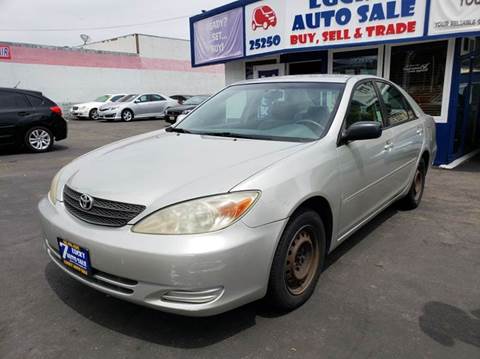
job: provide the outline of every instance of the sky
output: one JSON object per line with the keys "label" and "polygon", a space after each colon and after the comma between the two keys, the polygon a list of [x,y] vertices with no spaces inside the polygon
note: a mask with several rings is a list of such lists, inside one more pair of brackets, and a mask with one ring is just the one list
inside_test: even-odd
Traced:
{"label": "sky", "polygon": [[[83,44],[79,34],[88,34],[93,42],[133,33],[140,33],[185,39],[189,39],[189,22],[188,17],[233,1],[225,0],[0,0],[0,41],[11,42],[17,42],[63,46],[73,46]],[[116,27],[108,29],[97,29],[100,27]]]}

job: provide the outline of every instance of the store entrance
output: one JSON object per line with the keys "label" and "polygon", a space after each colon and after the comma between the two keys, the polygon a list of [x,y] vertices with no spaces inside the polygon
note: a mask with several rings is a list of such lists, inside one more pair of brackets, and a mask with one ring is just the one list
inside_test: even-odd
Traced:
{"label": "store entrance", "polygon": [[466,58],[462,59],[462,63],[458,96],[457,113],[454,142],[454,146],[453,153],[456,158],[468,153],[480,147],[480,53],[473,56],[471,55]]}

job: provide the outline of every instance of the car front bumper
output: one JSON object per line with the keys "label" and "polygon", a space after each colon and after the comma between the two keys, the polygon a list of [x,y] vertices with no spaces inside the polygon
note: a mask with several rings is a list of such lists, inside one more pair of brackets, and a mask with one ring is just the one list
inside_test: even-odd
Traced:
{"label": "car front bumper", "polygon": [[[241,220],[222,231],[200,235],[147,235],[132,233],[130,225],[120,228],[112,228],[90,225],[70,215],[60,201],[55,206],[45,197],[39,204],[39,208],[46,249],[53,262],[74,278],[91,287],[119,298],[161,310],[189,316],[208,316],[223,312],[261,298],[266,294],[270,267],[278,240],[283,230],[286,220],[281,221],[254,228],[247,227]],[[58,238],[67,240],[89,250],[91,263],[94,270],[93,276],[88,277],[73,272],[64,266],[58,253]]]}
{"label": "car front bumper", "polygon": [[85,118],[89,117],[89,110],[83,110],[79,109],[75,110],[71,109],[70,112],[71,115],[75,117],[81,118]]}
{"label": "car front bumper", "polygon": [[115,109],[115,110],[98,111],[98,114],[99,118],[97,119],[121,119],[121,113]]}

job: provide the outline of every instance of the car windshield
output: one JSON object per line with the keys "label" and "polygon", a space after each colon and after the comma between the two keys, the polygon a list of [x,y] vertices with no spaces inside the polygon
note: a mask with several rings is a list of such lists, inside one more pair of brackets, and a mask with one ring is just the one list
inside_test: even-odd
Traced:
{"label": "car windshield", "polygon": [[340,99],[343,92],[344,84],[334,83],[272,83],[237,85],[227,88],[206,102],[177,126],[169,130],[172,131],[197,134],[204,134],[228,137],[235,137],[287,141],[305,142],[317,140],[325,135],[334,116]]}
{"label": "car windshield", "polygon": [[132,95],[128,95],[120,99],[118,102],[128,102],[132,100],[139,95],[137,94],[130,94]]}
{"label": "car windshield", "polygon": [[104,95],[102,96],[101,96],[94,100],[94,102],[106,102],[110,97],[110,95]]}
{"label": "car windshield", "polygon": [[117,96],[113,96],[110,100],[110,102],[117,102],[122,99],[125,95],[115,95]]}
{"label": "car windshield", "polygon": [[188,99],[182,104],[187,105],[198,105],[210,97],[208,96],[195,96],[193,97]]}

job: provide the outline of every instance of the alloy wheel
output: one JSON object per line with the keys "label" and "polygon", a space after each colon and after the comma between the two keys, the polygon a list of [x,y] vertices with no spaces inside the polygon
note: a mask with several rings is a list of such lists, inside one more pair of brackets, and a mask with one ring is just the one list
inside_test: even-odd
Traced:
{"label": "alloy wheel", "polygon": [[42,129],[34,129],[30,134],[28,138],[29,143],[32,148],[38,151],[43,151],[49,148],[49,147],[51,143],[51,138],[50,134],[46,131]]}

